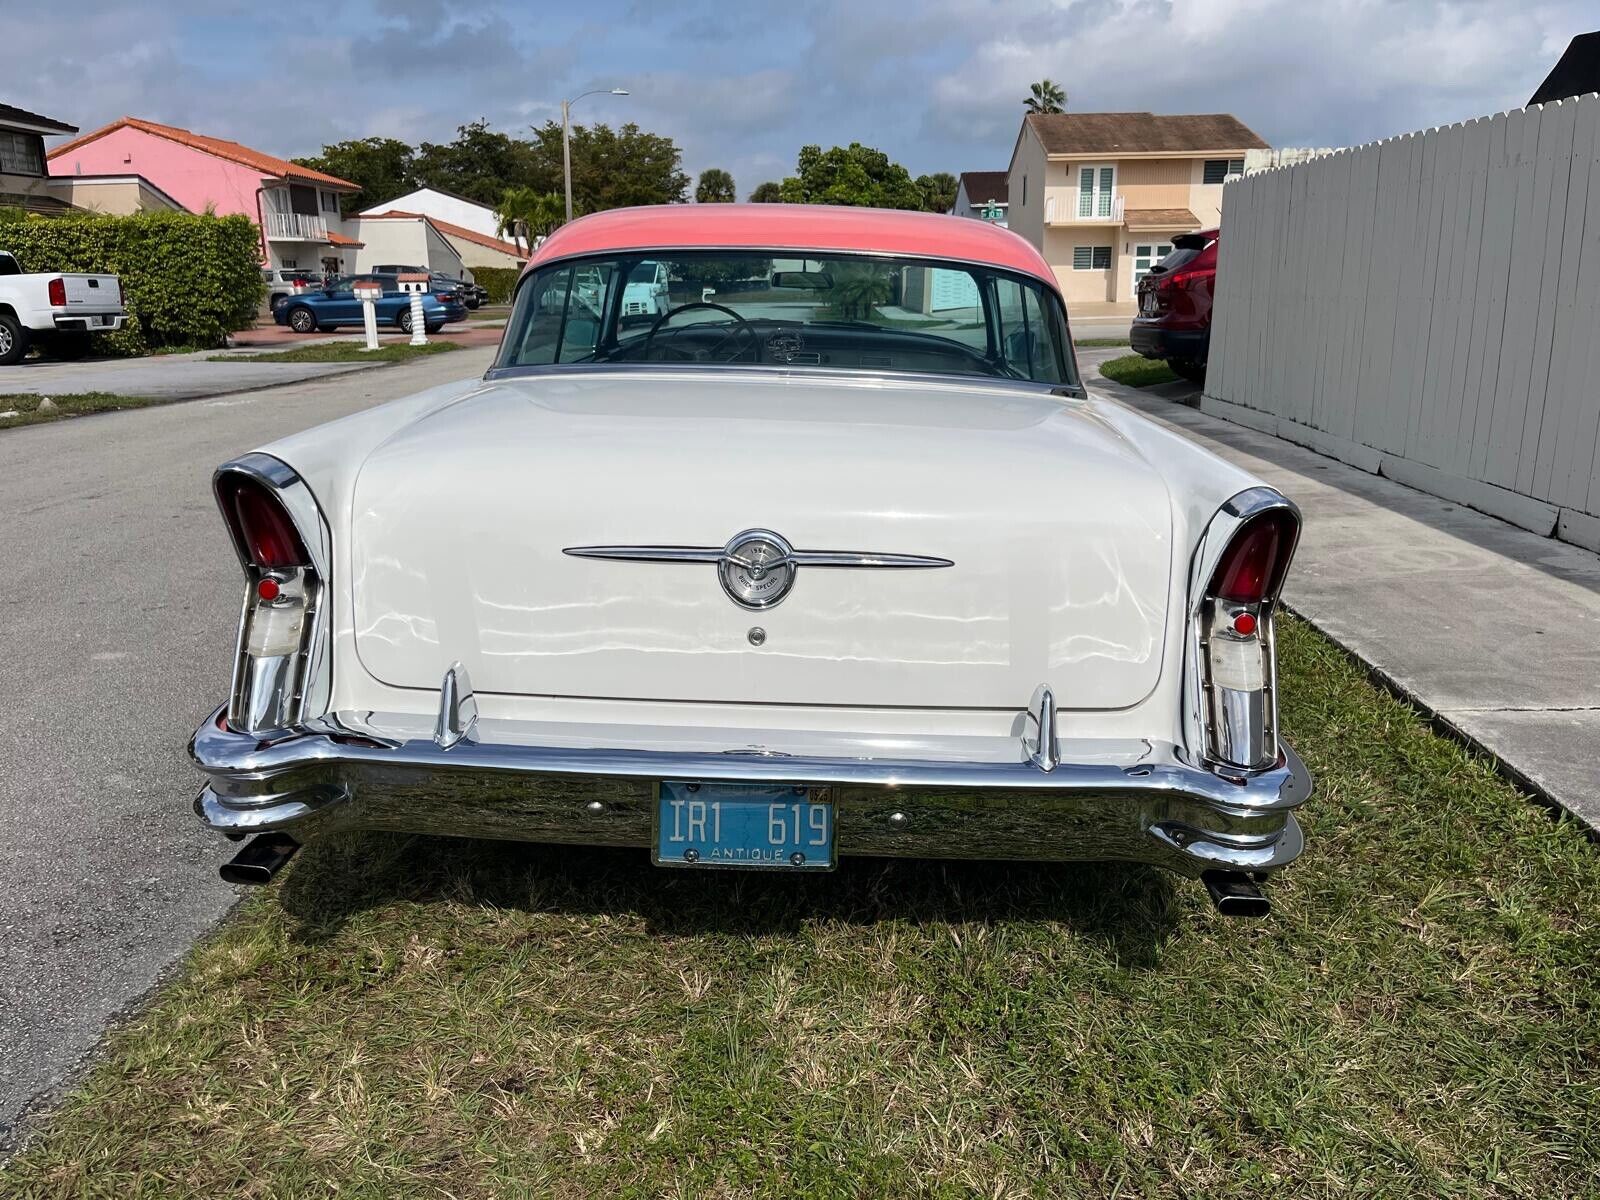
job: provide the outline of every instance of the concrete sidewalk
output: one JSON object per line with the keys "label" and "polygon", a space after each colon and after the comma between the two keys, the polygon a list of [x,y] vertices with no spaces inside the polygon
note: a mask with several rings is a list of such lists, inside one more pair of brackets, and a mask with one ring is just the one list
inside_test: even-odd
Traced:
{"label": "concrete sidewalk", "polygon": [[1180,404],[1193,385],[1178,384],[1140,391],[1099,377],[1097,364],[1124,351],[1079,351],[1079,361],[1092,387],[1182,431],[1198,443],[1259,475],[1296,501],[1305,515],[1305,533],[1285,592],[1288,604],[1426,710],[1494,757],[1513,775],[1600,831],[1600,556],[1509,524]]}
{"label": "concrete sidewalk", "polygon": [[256,390],[368,369],[368,364],[211,362],[207,359],[219,351],[71,362],[35,358],[0,369],[0,392],[60,395],[100,391],[123,395],[157,397],[171,400],[192,399]]}

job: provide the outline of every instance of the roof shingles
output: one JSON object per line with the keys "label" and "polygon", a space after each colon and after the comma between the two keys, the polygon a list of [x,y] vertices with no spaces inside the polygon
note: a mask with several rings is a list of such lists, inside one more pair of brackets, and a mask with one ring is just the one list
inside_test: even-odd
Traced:
{"label": "roof shingles", "polygon": [[982,205],[992,202],[999,204],[1008,204],[1009,175],[1007,171],[970,171],[961,173],[960,182],[964,186],[968,200],[972,205]]}
{"label": "roof shingles", "polygon": [[59,146],[50,151],[47,157],[54,159],[121,128],[132,128],[254,169],[273,177],[320,184],[331,189],[359,192],[361,185],[254,150],[239,143],[198,134],[188,130],[131,117],[123,117],[117,121]]}
{"label": "roof shingles", "polygon": [[1266,142],[1231,114],[1193,114],[1167,115],[1148,112],[1070,113],[1028,115],[1025,119],[1049,155],[1096,155],[1189,153],[1270,148]]}

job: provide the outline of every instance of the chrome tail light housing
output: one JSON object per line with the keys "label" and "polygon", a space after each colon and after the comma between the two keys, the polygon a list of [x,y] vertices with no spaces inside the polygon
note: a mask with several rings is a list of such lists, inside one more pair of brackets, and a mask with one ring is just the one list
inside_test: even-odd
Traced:
{"label": "chrome tail light housing", "polygon": [[231,690],[226,719],[229,729],[268,736],[325,710],[331,682],[326,595],[331,554],[328,528],[308,487],[290,467],[269,455],[254,453],[219,467],[212,485],[246,577]]}
{"label": "chrome tail light housing", "polygon": [[1214,517],[1196,553],[1190,583],[1191,661],[1190,721],[1192,740],[1209,764],[1226,771],[1247,771],[1274,768],[1279,760],[1274,620],[1282,585],[1298,541],[1302,521],[1297,507],[1275,490],[1259,486],[1234,496]]}

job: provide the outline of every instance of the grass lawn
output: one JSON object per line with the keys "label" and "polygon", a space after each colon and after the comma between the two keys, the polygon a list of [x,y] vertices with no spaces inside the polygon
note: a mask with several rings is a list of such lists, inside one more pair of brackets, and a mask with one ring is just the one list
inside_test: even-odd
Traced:
{"label": "grass lawn", "polygon": [[1074,340],[1074,345],[1081,348],[1111,348],[1129,346],[1131,341],[1126,337],[1091,337]]}
{"label": "grass lawn", "polygon": [[206,361],[219,362],[281,362],[288,363],[389,362],[406,360],[422,356],[459,350],[461,345],[453,342],[433,340],[422,346],[412,346],[407,342],[393,341],[382,344],[378,350],[368,352],[363,341],[329,340],[310,343],[287,350],[250,354],[212,355]]}
{"label": "grass lawn", "polygon": [[[166,398],[131,396],[102,392],[90,392],[44,396],[27,393],[0,394],[0,430],[25,425],[38,424],[84,414],[150,406],[169,402]],[[53,402],[54,408],[40,411],[40,403],[47,398]]]}
{"label": "grass lawn", "polygon": [[307,847],[274,890],[252,896],[144,1012],[112,1035],[100,1065],[0,1175],[6,1197],[224,1195],[744,1197],[1019,1196],[1593,1196],[1600,1157],[1600,850],[1378,690],[1320,635],[1291,619],[1282,631],[1285,727],[1319,781],[1306,810],[1307,856],[1272,886],[1275,914],[1255,923],[1217,917],[1199,886],[1143,867],[850,861],[833,875],[803,877],[655,871],[644,854],[363,834]]}
{"label": "grass lawn", "polygon": [[1180,378],[1161,361],[1148,359],[1136,354],[1131,354],[1104,362],[1098,369],[1103,376],[1116,382],[1136,387],[1144,387],[1173,381]]}

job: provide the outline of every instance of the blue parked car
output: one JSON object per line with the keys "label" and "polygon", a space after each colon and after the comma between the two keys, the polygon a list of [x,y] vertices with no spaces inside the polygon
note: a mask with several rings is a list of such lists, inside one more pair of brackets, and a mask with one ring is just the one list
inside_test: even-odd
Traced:
{"label": "blue parked car", "polygon": [[[376,317],[379,325],[391,325],[406,333],[411,333],[412,321],[409,294],[400,292],[396,275],[376,273],[336,277],[325,284],[321,291],[310,291],[281,298],[273,304],[273,318],[278,325],[286,325],[299,334],[334,329],[341,325],[361,325],[363,321],[362,304],[354,295],[353,285],[356,280],[375,279],[383,284],[383,294],[376,304]],[[436,334],[447,322],[463,320],[468,312],[459,293],[454,291],[430,291],[422,296],[425,330]]]}

